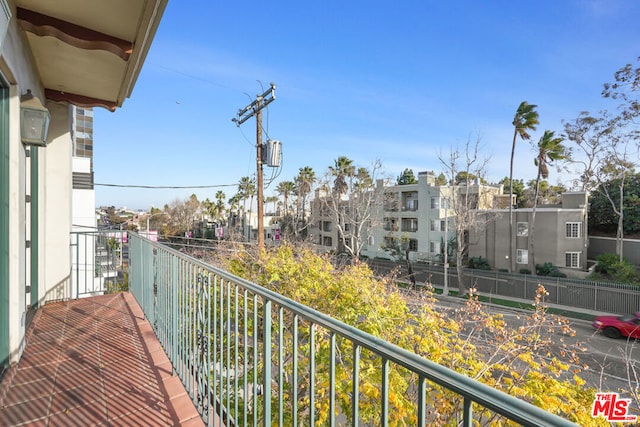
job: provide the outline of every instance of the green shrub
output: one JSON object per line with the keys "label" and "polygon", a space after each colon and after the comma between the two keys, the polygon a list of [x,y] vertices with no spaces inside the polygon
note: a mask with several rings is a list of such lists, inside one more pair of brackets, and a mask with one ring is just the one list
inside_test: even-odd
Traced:
{"label": "green shrub", "polygon": [[618,255],[608,253],[606,254],[602,254],[597,257],[597,263],[594,274],[591,277],[595,279],[598,278],[607,279],[623,283],[633,283],[638,281],[638,273],[635,267],[626,260],[624,258],[621,262]]}
{"label": "green shrub", "polygon": [[488,260],[481,257],[471,257],[468,261],[468,267],[472,269],[485,270],[491,270],[490,263],[489,265]]}
{"label": "green shrub", "polygon": [[543,264],[536,264],[536,274],[541,276],[556,277],[566,277],[566,274],[559,271],[557,267],[550,262],[547,262]]}
{"label": "green shrub", "polygon": [[527,269],[520,269],[519,272],[520,274],[524,274],[529,275],[531,274],[531,270]]}
{"label": "green shrub", "polygon": [[566,274],[561,272],[556,268],[555,270],[551,271],[548,275],[548,277],[555,277],[562,278],[566,278],[567,276]]}
{"label": "green shrub", "polygon": [[615,265],[619,264],[619,256],[615,254],[607,253],[600,255],[596,257],[597,262],[595,270],[597,272],[605,274],[613,274],[615,269]]}

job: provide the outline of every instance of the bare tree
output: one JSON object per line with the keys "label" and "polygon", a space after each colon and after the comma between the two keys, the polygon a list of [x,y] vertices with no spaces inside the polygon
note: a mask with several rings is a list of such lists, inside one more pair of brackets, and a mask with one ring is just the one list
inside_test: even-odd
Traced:
{"label": "bare tree", "polygon": [[170,220],[172,234],[176,235],[180,235],[190,230],[195,217],[200,209],[200,203],[194,193],[188,198],[183,200],[177,199],[173,200],[170,204],[165,205],[165,212]]}
{"label": "bare tree", "polygon": [[[594,117],[583,111],[573,122],[565,123],[565,131],[568,140],[574,143],[574,147],[578,153],[572,162],[580,166],[579,171],[581,178],[581,187],[583,191],[600,191],[610,203],[615,214],[618,218],[618,224],[616,236],[616,253],[622,261],[623,256],[624,231],[623,227],[624,215],[624,190],[627,178],[634,170],[634,166],[638,158],[638,136],[628,121],[624,119],[624,115],[610,117],[607,112],[602,112],[599,117]],[[610,182],[615,182],[619,191],[618,195],[613,195],[609,189]]]}
{"label": "bare tree", "polygon": [[[454,227],[456,238],[456,270],[458,278],[459,295],[465,295],[469,293],[469,288],[466,284],[463,268],[463,261],[469,245],[468,236],[483,231],[487,223],[494,219],[489,215],[478,216],[478,208],[488,204],[492,194],[488,187],[480,184],[480,179],[484,174],[490,158],[481,158],[479,153],[480,141],[478,137],[474,143],[468,138],[463,151],[456,147],[451,149],[448,157],[438,156],[445,169],[444,174],[448,177],[450,195],[448,211],[455,215],[455,223]],[[465,177],[466,181],[456,183],[456,178]]]}
{"label": "bare tree", "polygon": [[375,186],[382,167],[381,161],[376,161],[369,169],[361,167],[356,169],[351,160],[340,156],[335,162],[335,166],[331,167],[320,181],[319,200],[322,214],[328,216],[338,231],[340,242],[340,250],[344,250],[353,257],[357,258],[364,246],[364,240],[369,234],[375,220],[375,207],[381,205],[383,198],[383,186]]}

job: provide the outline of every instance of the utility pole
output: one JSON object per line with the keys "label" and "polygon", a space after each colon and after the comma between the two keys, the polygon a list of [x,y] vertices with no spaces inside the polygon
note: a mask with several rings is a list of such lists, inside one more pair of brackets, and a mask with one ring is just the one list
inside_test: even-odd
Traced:
{"label": "utility pole", "polygon": [[274,83],[270,83],[270,88],[260,95],[257,95],[255,100],[250,104],[238,111],[237,117],[232,120],[238,127],[255,115],[256,117],[256,127],[257,179],[256,185],[257,189],[258,241],[258,248],[261,252],[264,247],[264,207],[263,184],[263,164],[262,153],[263,149],[262,142],[262,109],[275,100],[275,89],[276,87]]}

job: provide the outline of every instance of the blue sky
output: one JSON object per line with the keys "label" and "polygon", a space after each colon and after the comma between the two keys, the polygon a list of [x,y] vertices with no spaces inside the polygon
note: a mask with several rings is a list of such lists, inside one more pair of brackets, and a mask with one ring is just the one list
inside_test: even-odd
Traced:
{"label": "blue sky", "polygon": [[[471,139],[481,138],[483,155],[491,158],[486,177],[492,182],[508,175],[513,116],[520,101],[537,104],[541,122],[531,141],[537,141],[545,129],[562,132],[562,120],[573,120],[580,112],[616,108],[600,96],[603,82],[611,81],[616,70],[640,56],[640,2],[629,0],[449,1],[413,0],[407,1],[355,0],[244,2],[174,0],[169,3],[131,98],[115,113],[96,108],[94,128],[94,167],[96,184],[164,186],[221,186],[203,189],[145,189],[96,186],[96,204],[148,209],[194,193],[202,200],[222,189],[228,198],[236,192],[239,178],[255,174],[255,119],[251,119],[239,128],[230,120],[270,84],[276,82],[276,99],[264,113],[264,126],[270,138],[282,141],[283,166],[264,195],[274,194],[277,182],[293,179],[300,167],[311,166],[321,176],[339,155],[350,157],[357,166],[369,166],[379,158],[386,174],[394,178],[405,169],[441,171],[438,156]],[[535,178],[532,145],[518,141],[513,177],[528,180]],[[277,171],[265,167],[265,179]],[[559,176],[553,171],[549,181],[556,182]]]}

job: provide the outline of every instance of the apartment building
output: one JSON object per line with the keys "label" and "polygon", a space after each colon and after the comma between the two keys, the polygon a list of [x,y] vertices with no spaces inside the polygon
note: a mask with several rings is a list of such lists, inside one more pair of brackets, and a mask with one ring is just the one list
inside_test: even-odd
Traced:
{"label": "apartment building", "polygon": [[[361,256],[391,258],[391,254],[382,247],[394,245],[393,240],[402,242],[409,251],[409,258],[413,260],[430,261],[438,261],[443,252],[445,240],[451,240],[455,235],[455,211],[452,205],[452,196],[459,197],[464,194],[474,195],[477,209],[492,209],[494,197],[502,194],[502,186],[494,186],[474,183],[469,186],[463,185],[438,185],[434,172],[420,172],[418,176],[418,182],[414,184],[400,185],[384,185],[382,181],[378,182],[376,191],[382,191],[383,195],[375,206],[361,235],[363,246]],[[340,253],[343,249],[338,229],[322,201],[323,193],[318,189],[312,204],[314,222],[311,228],[312,241],[322,250]],[[346,198],[343,202],[346,208],[348,204]],[[349,228],[350,224],[342,225]]]}
{"label": "apartment building", "polygon": [[[588,240],[587,231],[588,207],[588,195],[584,192],[568,192],[562,194],[560,205],[544,205],[536,207],[535,226],[533,228],[533,208],[519,208],[513,210],[513,252],[509,254],[509,209],[499,209],[488,212],[482,212],[477,215],[491,216],[492,220],[487,222],[487,228],[481,233],[470,235],[469,256],[486,258],[492,268],[513,271],[527,270],[534,273],[533,257],[537,265],[549,262],[570,275],[572,270],[585,270],[587,266],[587,252]],[[534,243],[532,248],[532,237],[534,237]]]}
{"label": "apartment building", "polygon": [[475,208],[481,210],[493,208],[494,197],[503,193],[503,187],[481,184],[477,181],[468,186],[464,185],[438,185],[434,172],[419,172],[417,184],[387,186],[385,190],[384,203],[377,208],[366,247],[362,254],[371,257],[391,257],[382,247],[393,245],[393,239],[400,239],[409,251],[409,258],[413,260],[428,261],[439,261],[444,250],[445,241],[449,241],[455,237],[455,203],[462,197],[473,196]]}

